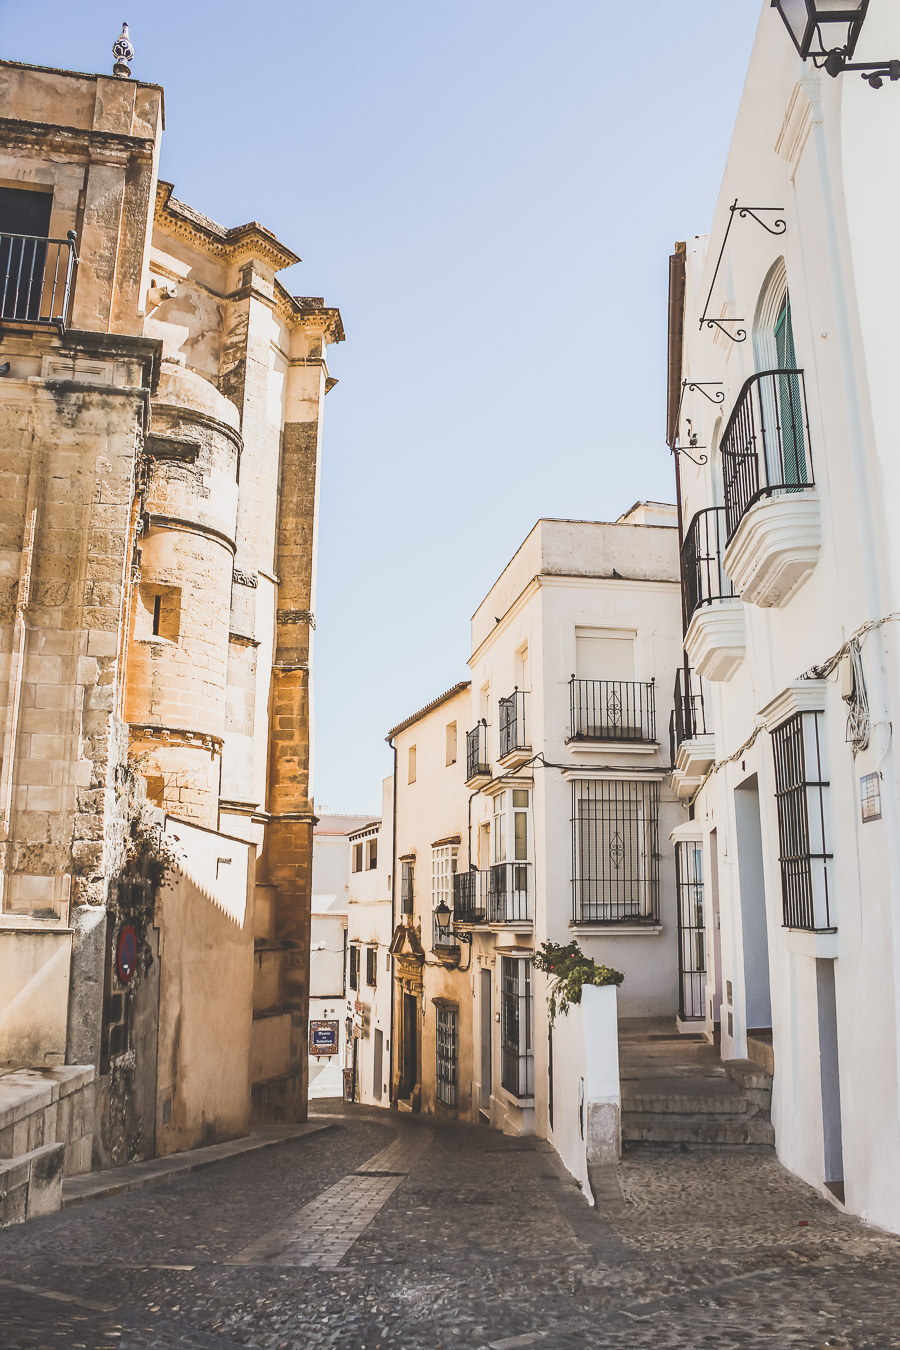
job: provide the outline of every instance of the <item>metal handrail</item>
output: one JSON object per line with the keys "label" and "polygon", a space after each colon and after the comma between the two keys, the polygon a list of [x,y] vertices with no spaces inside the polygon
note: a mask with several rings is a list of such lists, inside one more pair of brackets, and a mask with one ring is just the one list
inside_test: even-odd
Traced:
{"label": "metal handrail", "polygon": [[609,740],[635,742],[656,742],[655,681],[645,682],[605,680],[583,680],[572,676],[570,682],[570,734],[573,739]]}
{"label": "metal handrail", "polygon": [[808,415],[804,376],[802,369],[786,368],[763,371],[751,376],[743,385],[720,441],[720,452],[723,468],[727,537],[730,542],[744,514],[762,497],[800,491],[814,486],[809,439]]}
{"label": "metal handrail", "polygon": [[69,231],[65,239],[0,232],[0,321],[55,324],[64,329],[68,319],[78,262],[75,231]]}
{"label": "metal handrail", "polygon": [[699,607],[735,597],[733,584],[724,571],[722,561],[726,540],[727,521],[725,507],[712,507],[696,512],[688,528],[682,548],[682,573],[684,590],[685,622],[689,623],[693,615]]}

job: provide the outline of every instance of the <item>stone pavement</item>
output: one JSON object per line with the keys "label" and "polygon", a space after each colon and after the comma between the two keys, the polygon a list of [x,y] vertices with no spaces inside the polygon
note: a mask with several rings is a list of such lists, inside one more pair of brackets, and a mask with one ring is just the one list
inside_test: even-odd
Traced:
{"label": "stone pavement", "polygon": [[599,1177],[597,1209],[590,1208],[547,1144],[503,1137],[482,1128],[328,1105],[341,1112],[332,1129],[141,1190],[102,1199],[0,1233],[0,1346],[5,1350],[98,1349],[219,1350],[248,1346],[268,1350],[597,1350],[825,1350],[885,1350],[900,1346],[900,1239],[869,1229],[844,1215],[787,1174],[771,1156],[735,1149],[640,1149]]}

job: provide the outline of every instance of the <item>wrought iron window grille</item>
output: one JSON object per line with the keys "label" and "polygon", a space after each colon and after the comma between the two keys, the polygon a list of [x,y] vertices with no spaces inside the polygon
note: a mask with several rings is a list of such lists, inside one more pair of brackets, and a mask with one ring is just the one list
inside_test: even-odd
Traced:
{"label": "wrought iron window grille", "polygon": [[[747,337],[746,329],[739,326],[733,332],[724,325],[729,324],[741,325],[746,323],[746,319],[728,318],[716,319],[710,316],[709,310],[713,294],[730,233],[736,216],[741,219],[751,218],[769,233],[777,236],[786,233],[787,224],[780,214],[785,208],[740,206],[738,198],[729,208],[729,217],[704,308],[699,323],[699,328],[717,329],[734,342],[744,342]],[[776,215],[771,226],[763,219],[763,215]]]}
{"label": "wrought iron window grille", "polygon": [[65,239],[0,232],[0,322],[18,322],[54,324],[63,332],[67,323],[78,263],[75,231],[69,231]]}
{"label": "wrought iron window grille", "polygon": [[833,858],[827,842],[826,793],[830,785],[824,774],[821,735],[823,712],[803,712],[794,715],[772,732],[779,839],[779,860],[782,888],[784,927],[816,932],[834,932],[829,865]]}
{"label": "wrought iron window grille", "polygon": [[693,841],[679,841],[676,848],[676,882],[679,944],[679,973],[680,979],[679,1012],[683,1020],[700,1019],[705,1016],[706,970],[706,946],[702,857],[702,845]]}
{"label": "wrought iron window grille", "polygon": [[720,453],[723,473],[726,521],[726,542],[730,542],[742,518],[757,501],[764,497],[797,492],[814,486],[804,374],[800,368],[786,368],[759,372],[745,381],[720,440]]}
{"label": "wrought iron window grille", "polygon": [[439,1101],[452,1108],[457,1107],[458,1045],[458,1012],[438,1006],[436,1010],[436,1095]]}
{"label": "wrought iron window grille", "polygon": [[596,779],[573,779],[572,813],[574,922],[583,924],[659,922],[659,784],[655,781]]}
{"label": "wrought iron window grille", "polygon": [[534,1097],[534,1085],[532,964],[529,959],[501,957],[500,1011],[501,1015],[501,1085],[509,1092],[519,1099]]}

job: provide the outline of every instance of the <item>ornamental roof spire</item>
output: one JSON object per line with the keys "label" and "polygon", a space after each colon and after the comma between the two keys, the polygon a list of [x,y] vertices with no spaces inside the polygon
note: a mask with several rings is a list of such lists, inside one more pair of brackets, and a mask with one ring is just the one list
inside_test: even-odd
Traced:
{"label": "ornamental roof spire", "polygon": [[112,49],[112,53],[116,59],[113,69],[113,75],[122,78],[127,78],[131,76],[130,62],[134,59],[135,51],[130,39],[128,23],[123,21],[122,31],[114,43]]}

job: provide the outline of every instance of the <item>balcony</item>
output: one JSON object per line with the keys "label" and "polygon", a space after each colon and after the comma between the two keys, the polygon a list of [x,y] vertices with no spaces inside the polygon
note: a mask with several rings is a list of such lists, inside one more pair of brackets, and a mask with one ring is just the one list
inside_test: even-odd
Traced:
{"label": "balcony", "polygon": [[466,784],[475,787],[482,786],[490,780],[491,774],[487,745],[487,725],[483,718],[466,736]]}
{"label": "balcony", "polygon": [[820,502],[814,486],[803,371],[796,369],[781,369],[759,373],[746,381],[721,439],[720,450],[724,477],[727,542],[722,565],[744,602],[763,607],[783,606],[814,570],[821,545]]}
{"label": "balcony", "polygon": [[630,681],[594,680],[577,679],[573,676],[570,682],[570,742],[600,742],[605,748],[618,743],[656,745],[655,682],[645,683]]}
{"label": "balcony", "polygon": [[76,235],[70,230],[66,239],[52,239],[40,236],[0,233],[0,322],[54,324],[63,330],[67,321],[77,268]]}
{"label": "balcony", "polygon": [[487,916],[487,888],[485,880],[487,874],[472,868],[465,872],[457,872],[453,878],[454,897],[453,914],[453,924],[474,924],[483,923]]}
{"label": "balcony", "polygon": [[716,507],[703,510],[695,514],[687,531],[682,549],[682,571],[685,615],[688,625],[684,646],[698,675],[713,681],[725,681],[733,675],[744,658],[746,644],[742,603],[724,569],[723,562],[727,533],[726,508]]}
{"label": "balcony", "polygon": [[454,924],[482,924],[531,927],[533,918],[530,864],[526,862],[508,862],[494,865],[487,869],[457,873],[454,879]]}
{"label": "balcony", "polygon": [[681,667],[676,674],[674,693],[674,706],[670,726],[670,745],[674,787],[679,798],[689,796],[699,787],[705,774],[715,759],[715,741],[707,722],[707,712],[701,678],[692,669]]}
{"label": "balcony", "polygon": [[523,862],[508,862],[493,865],[487,873],[487,920],[489,924],[531,925],[533,917],[531,903],[530,864]]}
{"label": "balcony", "polygon": [[531,748],[526,739],[525,708],[525,692],[517,689],[510,695],[499,701],[499,765],[505,771],[524,763],[531,758]]}

